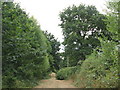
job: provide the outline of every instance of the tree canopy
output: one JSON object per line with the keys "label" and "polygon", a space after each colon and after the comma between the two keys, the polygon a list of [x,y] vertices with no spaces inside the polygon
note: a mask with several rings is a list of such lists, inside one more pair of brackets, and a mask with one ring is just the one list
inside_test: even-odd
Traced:
{"label": "tree canopy", "polygon": [[49,42],[41,30],[40,27],[37,22],[33,17],[30,18],[26,12],[20,8],[20,6],[11,2],[5,2],[3,3],[2,4],[2,45],[2,67],[3,83],[3,87],[27,87],[27,84],[25,83],[31,83],[28,81],[33,81],[42,79],[43,78],[47,75],[49,67],[50,67],[48,55],[49,55],[48,51],[49,51],[51,47],[50,48]]}
{"label": "tree canopy", "polygon": [[104,15],[100,14],[94,6],[90,6],[80,5],[78,7],[73,5],[72,7],[69,7],[62,12],[61,11],[60,16],[61,23],[60,25],[62,29],[64,37],[64,41],[63,43],[65,47],[65,57],[67,61],[68,61],[70,65],[67,66],[72,66],[76,65],[79,61],[84,60],[85,60],[86,56],[86,55],[90,55],[92,53],[93,49],[99,46],[100,46],[100,41],[96,38],[102,34],[99,33],[104,32],[105,32],[106,28],[106,25],[103,20],[105,17]]}

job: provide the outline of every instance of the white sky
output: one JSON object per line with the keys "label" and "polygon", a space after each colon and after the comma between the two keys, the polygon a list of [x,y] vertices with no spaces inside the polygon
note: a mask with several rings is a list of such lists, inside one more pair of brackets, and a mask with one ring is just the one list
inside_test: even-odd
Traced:
{"label": "white sky", "polygon": [[95,5],[97,9],[101,12],[106,8],[105,5],[105,1],[109,1],[107,0],[14,0],[14,2],[20,3],[21,9],[22,7],[25,11],[26,9],[27,14],[28,12],[30,16],[34,16],[35,20],[36,18],[37,20],[40,25],[42,30],[46,30],[51,33],[61,42],[63,41],[62,30],[58,24],[60,24],[59,15],[60,11],[64,11],[62,10],[68,7],[68,6],[72,6],[73,4],[78,6],[78,5],[82,3],[88,5]]}

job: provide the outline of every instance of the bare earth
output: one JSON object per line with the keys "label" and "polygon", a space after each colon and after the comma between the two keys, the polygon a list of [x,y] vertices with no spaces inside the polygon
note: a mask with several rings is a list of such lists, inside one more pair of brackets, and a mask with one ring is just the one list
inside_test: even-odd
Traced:
{"label": "bare earth", "polygon": [[53,73],[49,76],[51,76],[51,78],[46,80],[42,80],[40,84],[34,88],[78,88],[76,87],[73,85],[72,84],[72,80],[56,80],[55,75],[55,73]]}

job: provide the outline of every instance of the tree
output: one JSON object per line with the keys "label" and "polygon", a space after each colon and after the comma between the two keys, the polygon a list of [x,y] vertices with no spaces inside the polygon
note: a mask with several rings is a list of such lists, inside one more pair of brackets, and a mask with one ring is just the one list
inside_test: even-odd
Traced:
{"label": "tree", "polygon": [[[119,58],[120,54],[119,49],[120,49],[119,42],[120,42],[118,36],[119,38],[119,31],[118,33],[119,27],[119,20],[120,12],[119,14],[120,6],[120,2],[116,2],[113,0],[112,0],[108,2],[108,7],[109,11],[106,14],[106,19],[103,21],[105,21],[107,25],[106,26],[107,30],[110,31],[111,38],[110,40],[103,35],[103,38],[99,38],[99,39],[101,43],[101,48],[96,48],[93,53],[85,60],[78,70],[77,74],[77,78],[75,78],[75,82],[79,87],[92,88],[118,88],[119,86],[119,74],[118,76],[119,70],[118,71],[119,65]],[[101,52],[98,52],[96,49],[100,49]]]}
{"label": "tree", "polygon": [[119,7],[119,2],[115,2],[112,0],[109,2],[108,1],[108,6],[107,6],[110,11],[108,12],[107,13],[107,20],[105,20],[107,24],[107,30],[111,32],[112,33],[112,37],[113,41],[115,38],[118,42],[118,35],[119,27],[118,26],[120,25],[118,25],[120,21],[119,20],[120,13],[119,12],[120,5]]}
{"label": "tree", "polygon": [[48,45],[48,41],[47,39],[41,30],[40,27],[37,22],[33,17],[30,18],[26,13],[24,10],[22,10],[18,4],[15,4],[11,2],[5,2],[3,3],[2,4],[2,46],[2,82],[3,88],[12,88],[25,87],[29,87],[31,86],[39,80],[45,77],[48,72],[49,66],[50,68],[48,54],[49,56],[48,50],[49,52],[50,46]]}
{"label": "tree", "polygon": [[77,7],[73,5],[72,7],[69,7],[62,12],[61,11],[60,16],[61,23],[60,25],[63,30],[64,40],[63,45],[64,43],[65,49],[65,57],[69,63],[69,66],[73,66],[77,64],[80,60],[85,60],[86,56],[92,53],[93,49],[99,46],[100,46],[100,41],[96,38],[102,34],[99,34],[106,31],[106,25],[103,20],[104,18],[105,20],[105,16],[99,13],[94,6],[90,6],[80,5]]}
{"label": "tree", "polygon": [[55,38],[53,34],[52,36],[52,34],[47,32],[46,30],[44,33],[46,37],[50,43],[51,47],[51,52],[49,52],[51,58],[50,62],[51,70],[55,72],[55,71],[60,69],[60,64],[61,60],[60,55],[59,49],[60,51],[60,42],[56,39]]}

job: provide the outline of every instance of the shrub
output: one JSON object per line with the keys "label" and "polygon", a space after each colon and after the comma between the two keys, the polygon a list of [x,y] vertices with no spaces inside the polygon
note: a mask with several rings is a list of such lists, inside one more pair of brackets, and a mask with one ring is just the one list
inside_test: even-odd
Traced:
{"label": "shrub", "polygon": [[67,68],[63,68],[58,71],[56,77],[57,79],[62,80],[68,79],[75,73],[76,69],[76,67],[65,67]]}
{"label": "shrub", "polygon": [[111,87],[109,88],[114,88],[118,86],[118,75],[117,77],[118,73],[118,53],[117,55],[118,50],[115,47],[115,43],[111,42],[101,42],[102,44],[102,51],[104,52],[100,53],[99,53],[95,50],[83,63],[80,69],[81,70],[78,74],[75,80],[75,84],[79,87],[84,88],[107,88]]}

